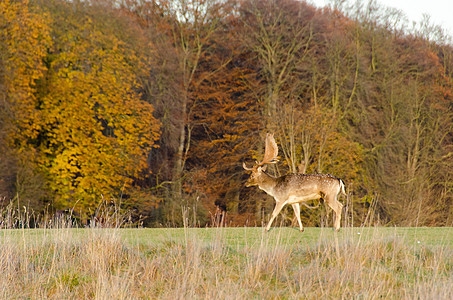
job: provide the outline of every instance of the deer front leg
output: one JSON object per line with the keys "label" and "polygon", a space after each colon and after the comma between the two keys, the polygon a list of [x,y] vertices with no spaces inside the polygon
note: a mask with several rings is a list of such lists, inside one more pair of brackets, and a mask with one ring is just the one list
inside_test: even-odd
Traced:
{"label": "deer front leg", "polygon": [[296,204],[292,204],[292,206],[300,228],[300,231],[303,232],[304,230],[300,217],[300,204],[298,203],[294,203]]}
{"label": "deer front leg", "polygon": [[280,201],[275,201],[277,202],[275,207],[272,213],[271,219],[266,227],[266,231],[269,231],[272,223],[276,217],[278,215],[285,204],[285,202],[284,201],[278,202]]}

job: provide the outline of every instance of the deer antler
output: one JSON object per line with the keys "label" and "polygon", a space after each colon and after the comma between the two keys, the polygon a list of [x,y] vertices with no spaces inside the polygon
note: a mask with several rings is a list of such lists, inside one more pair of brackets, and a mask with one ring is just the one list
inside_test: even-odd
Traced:
{"label": "deer antler", "polygon": [[248,171],[255,170],[256,168],[265,164],[269,164],[270,163],[274,164],[278,162],[279,161],[277,156],[278,154],[278,147],[273,136],[273,134],[268,133],[266,134],[265,147],[265,151],[264,156],[262,161],[260,162],[257,161],[254,167],[250,168],[249,169],[243,161],[243,168]]}
{"label": "deer antler", "polygon": [[263,160],[259,163],[257,164],[260,166],[264,164],[273,163],[277,163],[278,161],[278,147],[275,141],[273,134],[269,133],[266,134],[265,147],[265,151]]}
{"label": "deer antler", "polygon": [[250,168],[246,166],[245,162],[243,162],[243,168],[248,171],[254,170],[252,169],[254,168]]}

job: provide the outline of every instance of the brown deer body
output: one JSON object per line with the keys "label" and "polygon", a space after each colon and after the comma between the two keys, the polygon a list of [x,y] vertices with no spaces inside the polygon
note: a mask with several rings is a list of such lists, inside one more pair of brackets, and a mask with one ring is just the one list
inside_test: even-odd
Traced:
{"label": "brown deer body", "polygon": [[303,226],[300,217],[300,205],[310,200],[322,199],[335,211],[335,216],[334,227],[337,232],[340,228],[341,213],[343,206],[337,199],[340,192],[346,195],[344,188],[344,184],[342,180],[330,174],[288,174],[283,176],[277,177],[270,175],[265,172],[266,166],[262,165],[269,163],[277,163],[278,149],[272,134],[268,134],[266,138],[266,145],[264,158],[262,162],[258,163],[252,168],[248,168],[243,164],[244,170],[253,171],[245,186],[252,186],[256,185],[268,194],[274,197],[276,204],[266,230],[269,231],[272,223],[283,207],[288,204],[292,205],[295,214],[301,231],[303,231]]}

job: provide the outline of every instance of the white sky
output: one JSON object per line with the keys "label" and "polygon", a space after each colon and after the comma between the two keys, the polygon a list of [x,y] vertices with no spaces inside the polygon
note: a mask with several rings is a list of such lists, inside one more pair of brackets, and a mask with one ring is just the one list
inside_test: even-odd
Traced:
{"label": "white sky", "polygon": [[[387,7],[401,9],[409,20],[409,26],[414,21],[418,23],[421,21],[424,13],[429,15],[431,23],[435,25],[439,25],[446,30],[450,36],[453,36],[453,0],[377,0],[377,3]],[[309,0],[306,2],[310,2],[319,7],[325,6],[331,3],[331,0]],[[366,3],[368,3],[368,0],[360,0]]]}

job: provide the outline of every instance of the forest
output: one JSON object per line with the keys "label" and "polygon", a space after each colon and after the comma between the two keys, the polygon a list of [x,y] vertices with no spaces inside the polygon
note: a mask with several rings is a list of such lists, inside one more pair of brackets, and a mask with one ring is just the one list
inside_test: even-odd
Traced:
{"label": "forest", "polygon": [[[1,0],[0,10],[0,207],[31,213],[35,219],[68,213],[82,224],[88,224],[100,209],[114,208],[128,214],[130,221],[141,226],[182,226],[188,219],[196,226],[207,226],[221,221],[230,226],[260,226],[268,220],[275,200],[256,187],[244,187],[249,175],[241,166],[262,158],[266,133],[273,132],[279,147],[280,163],[269,167],[270,174],[303,173],[330,173],[345,181],[347,195],[339,199],[347,208],[346,220],[352,225],[373,224],[397,226],[453,226],[453,48],[450,35],[426,18],[410,25],[402,12],[382,6],[375,0],[358,2],[333,1],[329,7],[318,8],[302,0]],[[332,219],[322,205],[317,210],[302,209],[302,222],[308,226],[320,226]],[[293,211],[288,209],[279,217],[284,224],[294,223]]]}

